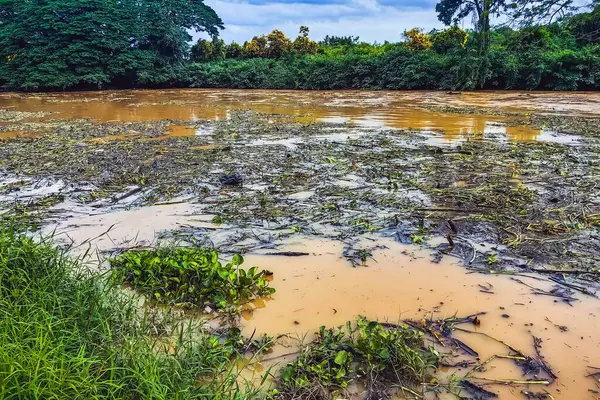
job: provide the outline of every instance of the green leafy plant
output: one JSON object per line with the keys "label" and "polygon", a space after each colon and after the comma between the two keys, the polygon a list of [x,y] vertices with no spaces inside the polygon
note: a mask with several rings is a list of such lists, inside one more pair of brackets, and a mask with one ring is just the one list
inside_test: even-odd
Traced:
{"label": "green leafy plant", "polygon": [[499,260],[497,254],[493,253],[489,255],[486,261],[488,265],[491,265],[499,263]]}
{"label": "green leafy plant", "polygon": [[117,282],[129,284],[134,288],[163,302],[171,304],[190,304],[198,306],[209,305],[225,311],[229,306],[236,306],[243,302],[259,296],[267,296],[275,292],[264,279],[265,271],[258,271],[258,267],[253,267],[246,270],[240,267],[244,260],[241,255],[234,255],[230,263],[222,264],[219,260],[218,251],[199,248],[159,248],[159,249],[140,251],[130,251],[110,260],[112,271],[112,279]]}
{"label": "green leafy plant", "polygon": [[283,368],[281,372],[281,381],[284,389],[295,390],[311,387],[315,385],[329,387],[333,386],[346,387],[350,380],[350,375],[353,371],[352,366],[353,354],[346,350],[352,347],[351,329],[347,333],[342,330],[326,329],[323,325],[317,334],[314,342],[300,356],[296,361]]}
{"label": "green leafy plant", "polygon": [[413,241],[414,244],[421,245],[425,243],[423,236],[413,234],[411,237]]}
{"label": "green leafy plant", "polygon": [[283,397],[293,394],[295,398],[311,397],[317,390],[321,390],[323,397],[328,398],[330,393],[347,387],[353,381],[370,385],[380,383],[410,385],[424,381],[428,370],[432,369],[439,363],[440,355],[433,348],[425,348],[422,333],[411,328],[407,325],[398,326],[384,325],[361,317],[357,319],[355,328],[349,321],[344,329],[328,329],[321,327],[314,341],[306,347],[297,360],[283,368],[280,375],[281,389],[277,394]]}

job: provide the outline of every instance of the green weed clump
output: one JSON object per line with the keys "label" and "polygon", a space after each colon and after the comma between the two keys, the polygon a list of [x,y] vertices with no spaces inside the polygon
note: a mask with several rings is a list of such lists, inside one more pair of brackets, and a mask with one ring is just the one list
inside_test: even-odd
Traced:
{"label": "green weed clump", "polygon": [[136,308],[135,298],[112,285],[105,278],[86,273],[82,265],[66,256],[49,243],[35,241],[28,237],[0,227],[0,399],[208,399],[246,399],[255,397],[256,392],[246,387],[237,386],[235,374],[231,372],[232,361],[238,354],[235,344],[220,341],[217,337],[201,334],[191,326],[173,326],[172,330],[159,337],[148,334],[157,331],[154,320]]}
{"label": "green weed clump", "polygon": [[439,362],[439,354],[433,348],[425,348],[422,333],[406,326],[386,327],[379,323],[358,317],[355,329],[348,322],[345,330],[341,329],[327,329],[323,326],[316,335],[316,340],[303,351],[297,360],[284,367],[281,372],[281,390],[275,394],[278,398],[330,398],[332,394],[344,389],[352,383],[364,384],[370,391],[379,388],[389,388],[393,384],[408,388],[419,383],[427,381],[427,375]]}
{"label": "green weed clump", "polygon": [[268,296],[275,292],[264,278],[267,271],[258,271],[257,266],[245,270],[239,266],[245,261],[241,255],[234,255],[231,262],[222,265],[217,251],[200,248],[160,248],[160,249],[140,251],[130,251],[110,260],[113,271],[112,277],[115,281],[129,284],[134,288],[159,300],[171,304],[183,304],[199,306],[209,305],[221,310],[225,310],[232,306],[237,306],[242,302],[261,296]]}

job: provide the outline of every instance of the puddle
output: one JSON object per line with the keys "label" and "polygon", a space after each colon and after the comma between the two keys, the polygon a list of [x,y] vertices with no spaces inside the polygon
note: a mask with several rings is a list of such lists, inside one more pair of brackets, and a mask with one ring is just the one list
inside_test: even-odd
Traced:
{"label": "puddle", "polygon": [[[285,250],[311,253],[303,257],[289,257],[250,255],[245,256],[247,266],[256,265],[274,272],[273,286],[278,290],[271,298],[252,305],[243,314],[243,329],[248,336],[256,329],[255,335],[267,334],[272,335],[288,334],[291,338],[312,338],[312,333],[322,325],[333,327],[342,325],[360,315],[373,319],[394,323],[406,319],[419,320],[423,317],[446,318],[455,315],[464,316],[480,312],[487,312],[481,319],[481,326],[470,328],[504,341],[530,355],[535,355],[532,335],[542,338],[542,354],[559,377],[558,381],[545,389],[556,398],[589,398],[589,389],[595,389],[593,380],[585,377],[589,372],[585,366],[597,366],[600,355],[600,339],[597,334],[600,327],[600,301],[584,297],[572,307],[563,303],[555,303],[552,297],[534,296],[529,289],[506,276],[471,274],[450,259],[445,259],[436,264],[430,262],[430,254],[413,246],[404,246],[391,241],[379,240],[377,244],[385,244],[389,249],[374,252],[374,260],[367,261],[368,267],[352,268],[342,256],[342,245],[320,240],[290,242]],[[479,352],[481,362],[496,354],[506,354],[506,349],[494,341],[483,336],[459,332],[456,336]],[[476,376],[498,379],[522,379],[522,375],[515,365],[505,360],[496,360]],[[495,385],[486,388],[499,394],[502,399],[522,399],[521,388],[516,389]],[[538,287],[548,289],[548,283],[520,276],[521,280]],[[294,348],[276,349],[275,356],[294,351]],[[531,384],[530,391],[539,391],[543,389]],[[565,333],[557,326],[565,326],[569,329]],[[469,370],[455,371],[459,376]],[[493,294],[481,290],[488,287]]]}
{"label": "puddle", "polygon": [[24,130],[19,130],[15,131],[8,131],[0,132],[0,140],[3,139],[9,139],[30,138],[34,138],[39,136],[39,135],[33,132]]}
{"label": "puddle", "polygon": [[[370,128],[377,127],[443,131],[449,139],[499,129],[493,124],[503,124],[511,121],[508,117],[474,114],[457,114],[433,111],[421,107],[436,105],[448,105],[456,107],[476,106],[525,113],[530,111],[561,112],[573,112],[599,115],[600,94],[592,93],[562,93],[558,94],[511,92],[487,92],[465,93],[459,96],[450,96],[443,92],[411,91],[402,92],[330,91],[296,91],[184,89],[178,90],[145,90],[63,93],[28,94],[0,93],[0,108],[29,113],[36,119],[75,118],[90,118],[99,122],[114,121],[156,121],[165,119],[187,121],[226,119],[232,110],[251,109],[262,113],[294,116],[303,122],[347,122]],[[541,132],[528,126],[505,126],[505,136],[511,140],[534,140]],[[173,124],[169,129],[171,136],[186,136],[204,134],[193,128]]]}
{"label": "puddle", "polygon": [[536,140],[544,142],[556,143],[568,145],[574,145],[581,144],[582,138],[581,136],[558,133],[554,132],[544,131],[536,138]]}
{"label": "puddle", "polygon": [[167,136],[172,137],[178,137],[201,136],[208,136],[212,135],[213,131],[211,126],[199,127],[195,127],[180,125],[169,125],[168,127]]}
{"label": "puddle", "polygon": [[[0,202],[25,202],[53,195],[58,195],[62,193],[66,193],[74,189],[61,180],[45,179],[45,178],[34,181],[28,178],[21,179],[13,177],[0,180]],[[16,185],[12,188],[9,188],[13,185]]]}

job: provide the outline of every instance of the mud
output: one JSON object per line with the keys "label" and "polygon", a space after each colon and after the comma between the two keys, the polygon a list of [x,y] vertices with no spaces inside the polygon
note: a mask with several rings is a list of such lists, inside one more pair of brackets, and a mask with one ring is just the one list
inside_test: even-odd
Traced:
{"label": "mud", "polygon": [[[165,243],[216,247],[222,254],[243,253],[248,263],[274,272],[275,296],[246,305],[239,320],[246,336],[256,333],[281,337],[273,354],[258,369],[280,362],[279,355],[295,351],[299,338],[309,339],[319,325],[336,326],[361,315],[381,321],[436,319],[486,312],[475,329],[511,344],[529,356],[535,356],[532,335],[543,339],[542,354],[559,377],[552,385],[504,386],[488,381],[472,379],[503,398],[523,398],[522,390],[538,393],[547,390],[555,398],[594,398],[597,386],[587,366],[597,366],[600,354],[598,338],[600,229],[598,95],[589,93],[467,93],[452,95],[436,92],[306,92],[207,90],[87,92],[68,94],[0,94],[0,169],[0,217],[53,237],[102,272],[105,258],[131,248],[156,246]],[[468,377],[522,380],[523,376],[513,360],[496,359]],[[479,353],[480,363],[506,350],[486,336],[456,331],[456,335]],[[473,368],[450,368],[438,377],[447,386]],[[233,174],[240,178],[236,185],[223,184]],[[294,257],[265,255],[285,252],[300,253]],[[461,359],[454,350],[452,363]]]}

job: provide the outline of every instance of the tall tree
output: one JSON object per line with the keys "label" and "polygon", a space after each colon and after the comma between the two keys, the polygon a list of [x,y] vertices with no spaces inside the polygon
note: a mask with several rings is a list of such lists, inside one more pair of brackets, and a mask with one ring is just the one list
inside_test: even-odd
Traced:
{"label": "tall tree", "polygon": [[278,58],[282,55],[289,52],[292,47],[292,41],[281,31],[276,29],[269,33],[266,38],[267,40],[267,57],[272,58]]}
{"label": "tall tree", "polygon": [[600,6],[600,0],[514,0],[511,9],[511,14],[512,20],[522,27],[537,24],[550,24],[559,20],[564,20],[574,15],[582,15],[589,14],[581,11],[589,10],[592,14],[597,11],[598,6]]}
{"label": "tall tree", "polygon": [[455,24],[460,21],[469,16],[473,17],[478,32],[479,46],[480,54],[485,54],[489,46],[490,16],[500,16],[509,6],[507,0],[441,0],[436,6],[436,11],[438,14],[438,19],[447,25]]}
{"label": "tall tree", "polygon": [[293,41],[293,48],[298,54],[302,55],[311,54],[315,54],[319,48],[319,44],[309,38],[309,27],[305,26],[301,26],[299,30],[299,34],[297,38]]}

